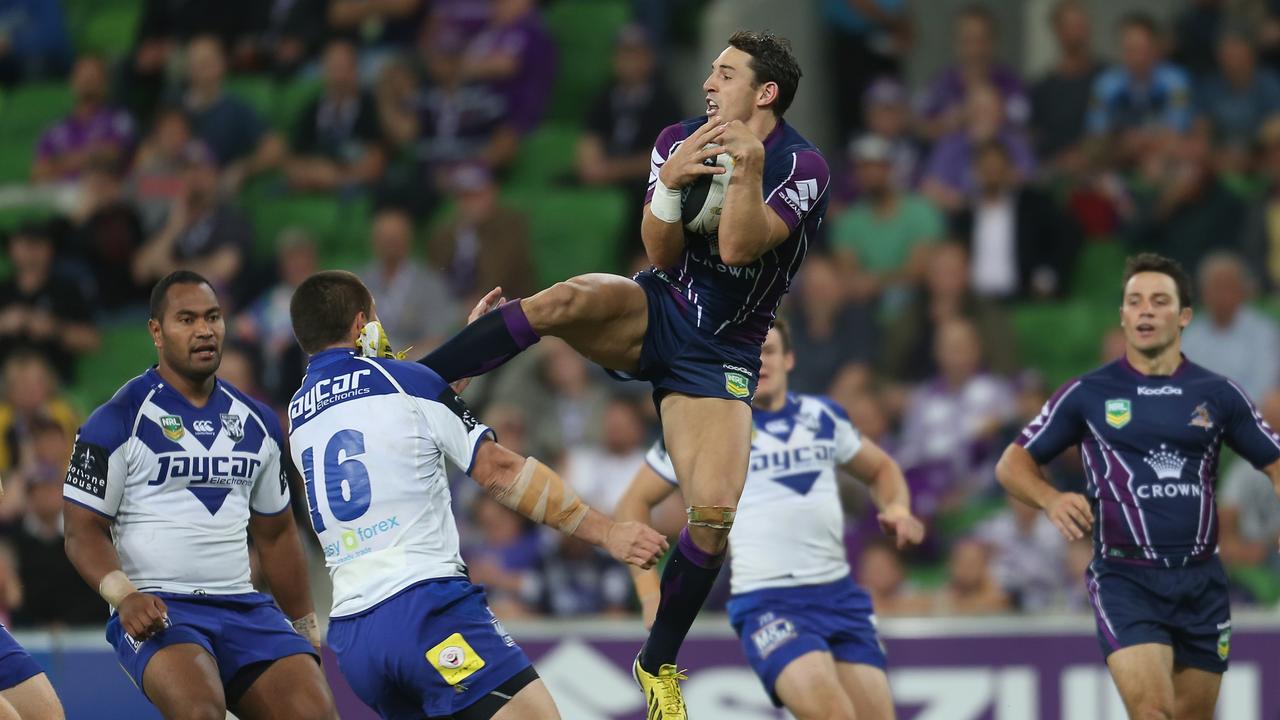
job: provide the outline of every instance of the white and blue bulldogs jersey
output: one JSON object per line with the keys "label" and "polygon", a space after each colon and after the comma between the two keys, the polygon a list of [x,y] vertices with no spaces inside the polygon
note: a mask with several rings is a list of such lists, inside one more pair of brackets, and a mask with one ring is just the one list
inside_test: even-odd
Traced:
{"label": "white and blue bulldogs jersey", "polygon": [[304,480],[312,526],[321,542],[333,582],[332,617],[350,616],[367,610],[413,584],[429,579],[465,576],[444,459],[470,473],[476,451],[490,429],[479,423],[439,375],[417,362],[359,357],[350,349],[330,349],[312,356],[302,385],[290,403],[290,453]]}
{"label": "white and blue bulldogs jersey", "polygon": [[91,415],[78,432],[64,485],[64,498],[112,520],[112,538],[124,571],[140,590],[218,595],[252,592],[246,530],[251,513],[278,514],[290,508],[287,478],[281,467],[282,432],[276,416],[267,407],[219,379],[206,406],[197,408],[152,369],[129,382]]}
{"label": "white and blue bulldogs jersey", "polygon": [[[836,468],[852,459],[861,448],[861,439],[844,410],[828,397],[788,395],[785,407],[773,413],[753,408],[753,432],[749,470],[731,533],[731,591],[735,595],[762,589],[818,584],[836,580],[850,573],[843,541],[844,517],[837,484]],[[667,482],[676,483],[674,469],[660,441],[648,451],[646,462]]]}

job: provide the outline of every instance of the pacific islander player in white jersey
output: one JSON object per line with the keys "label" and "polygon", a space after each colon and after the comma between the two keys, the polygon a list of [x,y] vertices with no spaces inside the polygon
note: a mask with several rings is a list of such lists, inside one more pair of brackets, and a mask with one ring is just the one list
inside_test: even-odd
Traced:
{"label": "pacific islander player in white jersey", "polygon": [[[106,633],[124,670],[167,720],[223,720],[229,708],[243,720],[337,720],[334,701],[319,664],[319,635],[281,454],[284,440],[275,412],[217,377],[225,329],[222,310],[211,284],[195,272],[177,271],[160,280],[152,291],[149,327],[159,358],[158,365],[127,383],[80,427],[64,485],[65,548],[78,573],[113,607]],[[273,598],[253,590],[247,538],[251,536]]]}
{"label": "pacific islander player in white jersey", "polygon": [[[490,429],[478,422],[452,388],[426,366],[385,356],[374,341],[373,358],[357,352],[368,326],[377,327],[374,300],[359,278],[347,272],[329,270],[310,277],[295,290],[290,307],[294,332],[309,361],[305,377],[289,408],[291,454],[304,479],[312,525],[324,549],[334,584],[328,639],[354,692],[384,718],[394,720],[449,718],[456,720],[549,720],[560,718],[550,695],[527,658],[490,611],[482,588],[469,583],[453,516],[445,460],[461,468],[499,502],[524,516],[606,549],[618,560],[652,568],[667,547],[665,537],[641,523],[617,523],[584,505],[555,472],[533,458],[525,458],[494,442]],[[498,295],[497,289],[480,303],[476,316]]]}
{"label": "pacific islander player in white jersey", "polygon": [[[924,526],[911,514],[908,488],[900,468],[883,450],[857,432],[843,409],[827,397],[788,394],[787,375],[795,363],[786,323],[779,318],[769,332],[762,349],[758,389],[752,404],[753,434],[750,468],[738,507],[739,519],[729,537],[731,574],[730,619],[752,667],[776,705],[784,705],[799,720],[893,720],[894,710],[870,597],[851,578],[843,541],[844,524],[837,482],[838,470],[853,475],[869,485],[881,527],[903,547],[923,540]],[[676,476],[660,440],[653,448],[615,509],[615,519],[648,521],[652,508],[676,490]],[[648,626],[659,609],[659,581],[656,571],[632,568]]]}

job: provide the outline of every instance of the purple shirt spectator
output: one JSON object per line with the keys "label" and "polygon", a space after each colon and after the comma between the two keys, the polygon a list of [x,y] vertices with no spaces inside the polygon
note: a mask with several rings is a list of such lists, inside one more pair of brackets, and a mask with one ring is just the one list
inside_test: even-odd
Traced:
{"label": "purple shirt spectator", "polygon": [[[72,114],[44,132],[39,140],[36,151],[37,161],[52,161],[59,157],[74,153],[82,153],[104,145],[116,151],[121,156],[126,156],[135,142],[135,124],[126,111],[109,107],[102,107],[87,117],[82,117]],[[61,180],[72,180],[79,176],[79,172],[68,172],[61,176]]]}
{"label": "purple shirt spectator", "polygon": [[[944,136],[935,146],[928,160],[925,177],[941,182],[949,188],[970,197],[976,188],[973,172],[973,161],[979,144],[963,131]],[[1023,133],[1006,127],[994,138],[1004,145],[1020,178],[1029,179],[1035,174],[1036,162],[1029,142]]]}
{"label": "purple shirt spectator", "polygon": [[[943,71],[929,87],[922,101],[920,111],[925,118],[934,119],[963,106],[966,101],[968,88],[959,70],[953,67]],[[1013,69],[1002,66],[996,66],[991,69],[987,80],[999,93],[1002,99],[1007,122],[1017,126],[1024,126],[1030,118],[1030,103],[1021,79]]]}
{"label": "purple shirt spectator", "polygon": [[489,78],[493,88],[505,98],[508,119],[522,134],[533,130],[542,119],[556,73],[556,53],[553,41],[537,13],[531,11],[509,24],[493,24],[481,31],[469,44],[466,53],[468,63],[503,56],[515,58],[515,67],[511,74],[501,77]]}

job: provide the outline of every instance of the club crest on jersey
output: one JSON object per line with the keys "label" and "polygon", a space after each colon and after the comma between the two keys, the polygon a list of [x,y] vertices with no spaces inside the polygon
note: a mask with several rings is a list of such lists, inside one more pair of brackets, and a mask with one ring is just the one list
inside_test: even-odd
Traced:
{"label": "club crest on jersey", "polygon": [[160,417],[159,424],[165,436],[172,441],[177,442],[184,436],[185,430],[183,426],[181,417],[174,415],[165,415]]}
{"label": "club crest on jersey", "polygon": [[1105,401],[1105,418],[1107,423],[1114,428],[1119,429],[1124,427],[1132,420],[1131,403],[1129,399],[1110,399]]}
{"label": "club crest on jersey", "polygon": [[1206,403],[1202,403],[1194,409],[1188,425],[1209,430],[1213,429],[1214,423]]}
{"label": "club crest on jersey", "polygon": [[728,393],[737,398],[745,398],[749,396],[750,392],[748,379],[740,373],[734,372],[725,372],[725,388]]}
{"label": "club crest on jersey", "polygon": [[234,441],[238,442],[243,439],[244,435],[242,417],[236,414],[222,413],[220,416],[223,429],[227,436]]}

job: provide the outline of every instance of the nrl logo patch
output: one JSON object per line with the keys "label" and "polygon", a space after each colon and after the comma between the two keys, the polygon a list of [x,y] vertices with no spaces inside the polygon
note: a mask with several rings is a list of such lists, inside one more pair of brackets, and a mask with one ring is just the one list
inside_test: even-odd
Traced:
{"label": "nrl logo patch", "polygon": [[1227,660],[1230,652],[1230,641],[1232,633],[1232,629],[1229,625],[1225,628],[1221,628],[1217,644],[1217,652],[1220,659]]}
{"label": "nrl logo patch", "polygon": [[1105,402],[1105,417],[1107,424],[1117,429],[1122,428],[1128,424],[1132,418],[1130,399],[1110,399]]}
{"label": "nrl logo patch", "polygon": [[742,374],[735,372],[725,372],[725,387],[727,392],[736,398],[744,398],[748,397],[750,393],[748,379]]}
{"label": "nrl logo patch", "polygon": [[177,442],[184,436],[185,432],[181,417],[174,415],[165,415],[160,417],[159,424],[165,436],[172,441]]}
{"label": "nrl logo patch", "polygon": [[234,441],[239,441],[243,439],[243,425],[241,416],[235,414],[223,413],[220,416],[223,429],[227,436]]}

